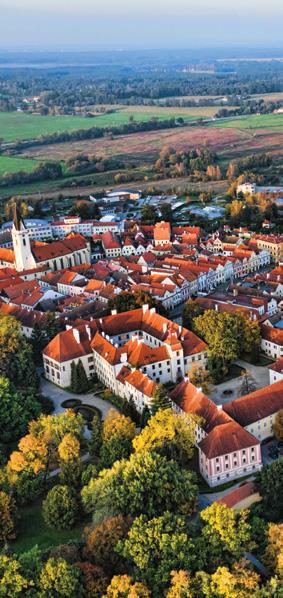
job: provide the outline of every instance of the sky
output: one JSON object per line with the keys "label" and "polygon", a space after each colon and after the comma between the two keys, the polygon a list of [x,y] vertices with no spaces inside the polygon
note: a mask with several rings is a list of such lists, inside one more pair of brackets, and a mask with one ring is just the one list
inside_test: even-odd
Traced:
{"label": "sky", "polygon": [[36,48],[41,47],[45,49],[84,48],[126,49],[157,48],[229,47],[234,46],[274,48],[283,46],[282,26],[283,18],[283,4],[282,0],[221,0],[0,0],[0,46],[12,48]]}

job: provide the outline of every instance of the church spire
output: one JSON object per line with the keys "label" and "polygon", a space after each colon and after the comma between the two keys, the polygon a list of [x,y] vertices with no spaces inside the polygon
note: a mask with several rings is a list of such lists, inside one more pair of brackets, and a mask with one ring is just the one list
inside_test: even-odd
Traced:
{"label": "church spire", "polygon": [[21,216],[20,211],[16,203],[15,202],[13,209],[13,222],[15,230],[19,231],[22,229],[21,224],[23,225],[22,217]]}

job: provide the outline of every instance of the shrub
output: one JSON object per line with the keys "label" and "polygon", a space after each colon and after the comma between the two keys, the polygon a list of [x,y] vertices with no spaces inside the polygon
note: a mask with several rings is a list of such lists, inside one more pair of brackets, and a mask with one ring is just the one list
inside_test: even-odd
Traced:
{"label": "shrub", "polygon": [[77,503],[69,487],[65,485],[55,485],[48,493],[46,498],[43,503],[43,515],[46,525],[52,528],[59,529],[69,529],[74,525],[77,514]]}

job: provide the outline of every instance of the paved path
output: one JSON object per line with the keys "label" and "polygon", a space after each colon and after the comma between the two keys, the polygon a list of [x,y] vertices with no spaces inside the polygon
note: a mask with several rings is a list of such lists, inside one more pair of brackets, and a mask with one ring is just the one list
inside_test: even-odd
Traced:
{"label": "paved path", "polygon": [[41,380],[41,390],[42,394],[49,397],[53,402],[55,407],[54,414],[62,413],[65,409],[60,405],[63,401],[69,398],[73,398],[81,400],[82,402],[96,407],[100,410],[102,414],[102,418],[104,419],[107,413],[113,406],[107,401],[101,398],[93,393],[81,394],[74,394],[70,392],[60,388],[43,378]]}
{"label": "paved path", "polygon": [[[242,384],[242,380],[241,376],[237,377],[217,385],[213,386],[208,394],[209,398],[214,401],[217,405],[221,405],[239,397],[240,393],[240,389]],[[269,369],[265,366],[256,366],[249,363],[245,361],[239,359],[235,363],[243,369],[247,370],[250,372],[255,384],[256,388],[261,388],[267,386],[269,383]],[[222,394],[226,390],[231,390],[231,394],[229,396]]]}

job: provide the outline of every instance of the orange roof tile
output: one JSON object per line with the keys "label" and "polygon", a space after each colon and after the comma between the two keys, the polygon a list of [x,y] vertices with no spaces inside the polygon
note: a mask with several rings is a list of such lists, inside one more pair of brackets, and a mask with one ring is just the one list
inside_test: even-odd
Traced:
{"label": "orange roof tile", "polygon": [[263,388],[257,390],[247,395],[241,397],[225,404],[223,408],[230,416],[242,426],[246,426],[271,415],[283,408],[283,380],[282,380]]}

